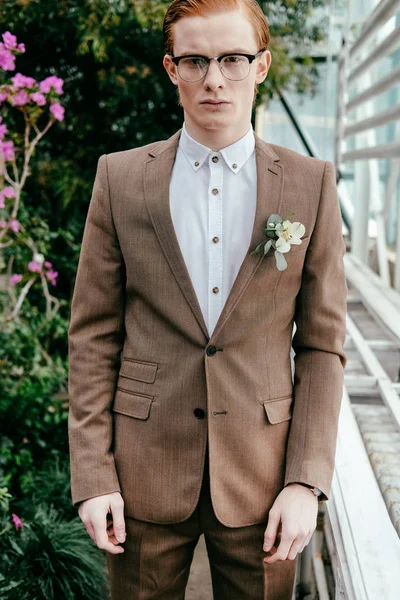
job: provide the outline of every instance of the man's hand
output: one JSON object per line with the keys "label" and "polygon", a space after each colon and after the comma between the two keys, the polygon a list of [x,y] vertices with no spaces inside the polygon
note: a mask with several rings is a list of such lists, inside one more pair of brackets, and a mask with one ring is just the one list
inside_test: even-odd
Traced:
{"label": "man's hand", "polygon": [[[318,508],[318,498],[306,487],[295,482],[286,486],[277,497],[269,513],[268,523],[264,536],[264,543],[263,550],[270,555],[263,559],[267,564],[273,564],[280,560],[294,560],[309,542],[316,527]],[[278,529],[281,523],[280,532]]]}
{"label": "man's hand", "polygon": [[123,553],[125,549],[117,544],[125,542],[126,536],[125,524],[123,506],[124,508],[124,502],[119,492],[114,492],[85,500],[79,505],[78,510],[79,515],[86,528],[87,532],[98,547],[107,551],[113,554]]}

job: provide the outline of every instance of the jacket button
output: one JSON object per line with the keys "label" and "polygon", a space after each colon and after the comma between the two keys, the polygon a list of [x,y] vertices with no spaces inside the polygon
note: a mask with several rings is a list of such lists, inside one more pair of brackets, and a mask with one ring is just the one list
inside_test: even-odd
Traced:
{"label": "jacket button", "polygon": [[212,345],[209,345],[206,350],[206,354],[209,356],[214,356],[216,354],[217,350],[216,346]]}
{"label": "jacket button", "polygon": [[200,419],[204,419],[205,417],[205,412],[204,410],[200,408],[196,408],[195,410],[194,408],[194,414],[196,418]]}

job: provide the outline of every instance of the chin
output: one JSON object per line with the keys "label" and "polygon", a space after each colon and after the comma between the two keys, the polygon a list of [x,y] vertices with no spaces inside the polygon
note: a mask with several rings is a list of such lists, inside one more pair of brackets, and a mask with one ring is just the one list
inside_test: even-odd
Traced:
{"label": "chin", "polygon": [[220,128],[232,125],[234,121],[233,115],[223,114],[214,114],[212,115],[205,115],[201,118],[198,118],[198,115],[196,115],[195,121],[198,125],[207,129],[220,129]]}

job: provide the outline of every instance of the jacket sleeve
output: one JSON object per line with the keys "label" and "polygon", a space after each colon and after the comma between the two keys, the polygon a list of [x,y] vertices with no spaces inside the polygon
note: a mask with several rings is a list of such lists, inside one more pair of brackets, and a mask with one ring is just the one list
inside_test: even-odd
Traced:
{"label": "jacket sleeve", "polygon": [[71,306],[71,316],[68,334],[69,364],[69,376],[68,380],[69,402],[68,430],[70,457],[72,502],[74,506],[86,499],[120,490],[112,449],[113,426],[111,409],[124,339],[124,302],[125,268],[112,217],[108,182],[107,157],[104,153],[98,160],[96,176],[86,220]]}
{"label": "jacket sleeve", "polygon": [[333,476],[339,415],[343,393],[344,371],[347,360],[344,350],[346,334],[347,287],[343,257],[347,248],[342,236],[342,221],[336,186],[335,168],[332,162],[325,161],[318,212],[304,263],[301,288],[296,298],[295,321],[297,327],[291,344],[295,352],[294,395],[294,404],[288,442],[284,485],[294,482],[305,483],[319,488],[322,492],[321,500],[328,499]]}

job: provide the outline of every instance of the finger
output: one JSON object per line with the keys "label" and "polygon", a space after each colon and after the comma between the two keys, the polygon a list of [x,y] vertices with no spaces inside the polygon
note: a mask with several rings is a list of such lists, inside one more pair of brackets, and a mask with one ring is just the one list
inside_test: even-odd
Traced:
{"label": "finger", "polygon": [[104,514],[102,515],[97,515],[92,520],[96,538],[96,543],[99,548],[107,551],[112,554],[116,554],[124,552],[124,548],[120,546],[116,546],[111,542],[108,539],[106,524],[106,515]]}
{"label": "finger", "polygon": [[306,537],[301,547],[300,548],[299,552],[300,554],[309,543],[312,537],[313,533],[312,533],[307,536]]}
{"label": "finger", "polygon": [[126,532],[124,514],[124,503],[121,496],[120,496],[110,502],[110,507],[112,514],[113,524],[115,535],[119,542],[124,542],[126,538]]}
{"label": "finger", "polygon": [[273,564],[281,560],[286,560],[289,550],[294,540],[294,537],[285,537],[282,535],[280,543],[276,553],[272,556],[267,557],[263,560],[269,564]]}
{"label": "finger", "polygon": [[296,539],[291,546],[287,555],[287,559],[290,560],[294,560],[299,552],[301,547],[302,547],[304,540],[304,538],[296,538]]}
{"label": "finger", "polygon": [[277,536],[280,519],[280,513],[275,513],[271,510],[268,517],[268,524],[264,534],[264,539],[263,550],[266,552],[270,550],[274,544]]}
{"label": "finger", "polygon": [[89,523],[85,525],[88,535],[90,536],[94,543],[96,543],[96,541],[94,529],[91,523]]}
{"label": "finger", "polygon": [[107,533],[109,541],[110,541],[115,545],[119,545],[117,544],[122,543],[124,542],[119,542],[116,537],[114,531],[112,524],[108,529],[107,527]]}
{"label": "finger", "polygon": [[119,545],[120,543],[115,536],[116,535],[112,535],[108,537],[108,539],[111,543],[115,545]]}

